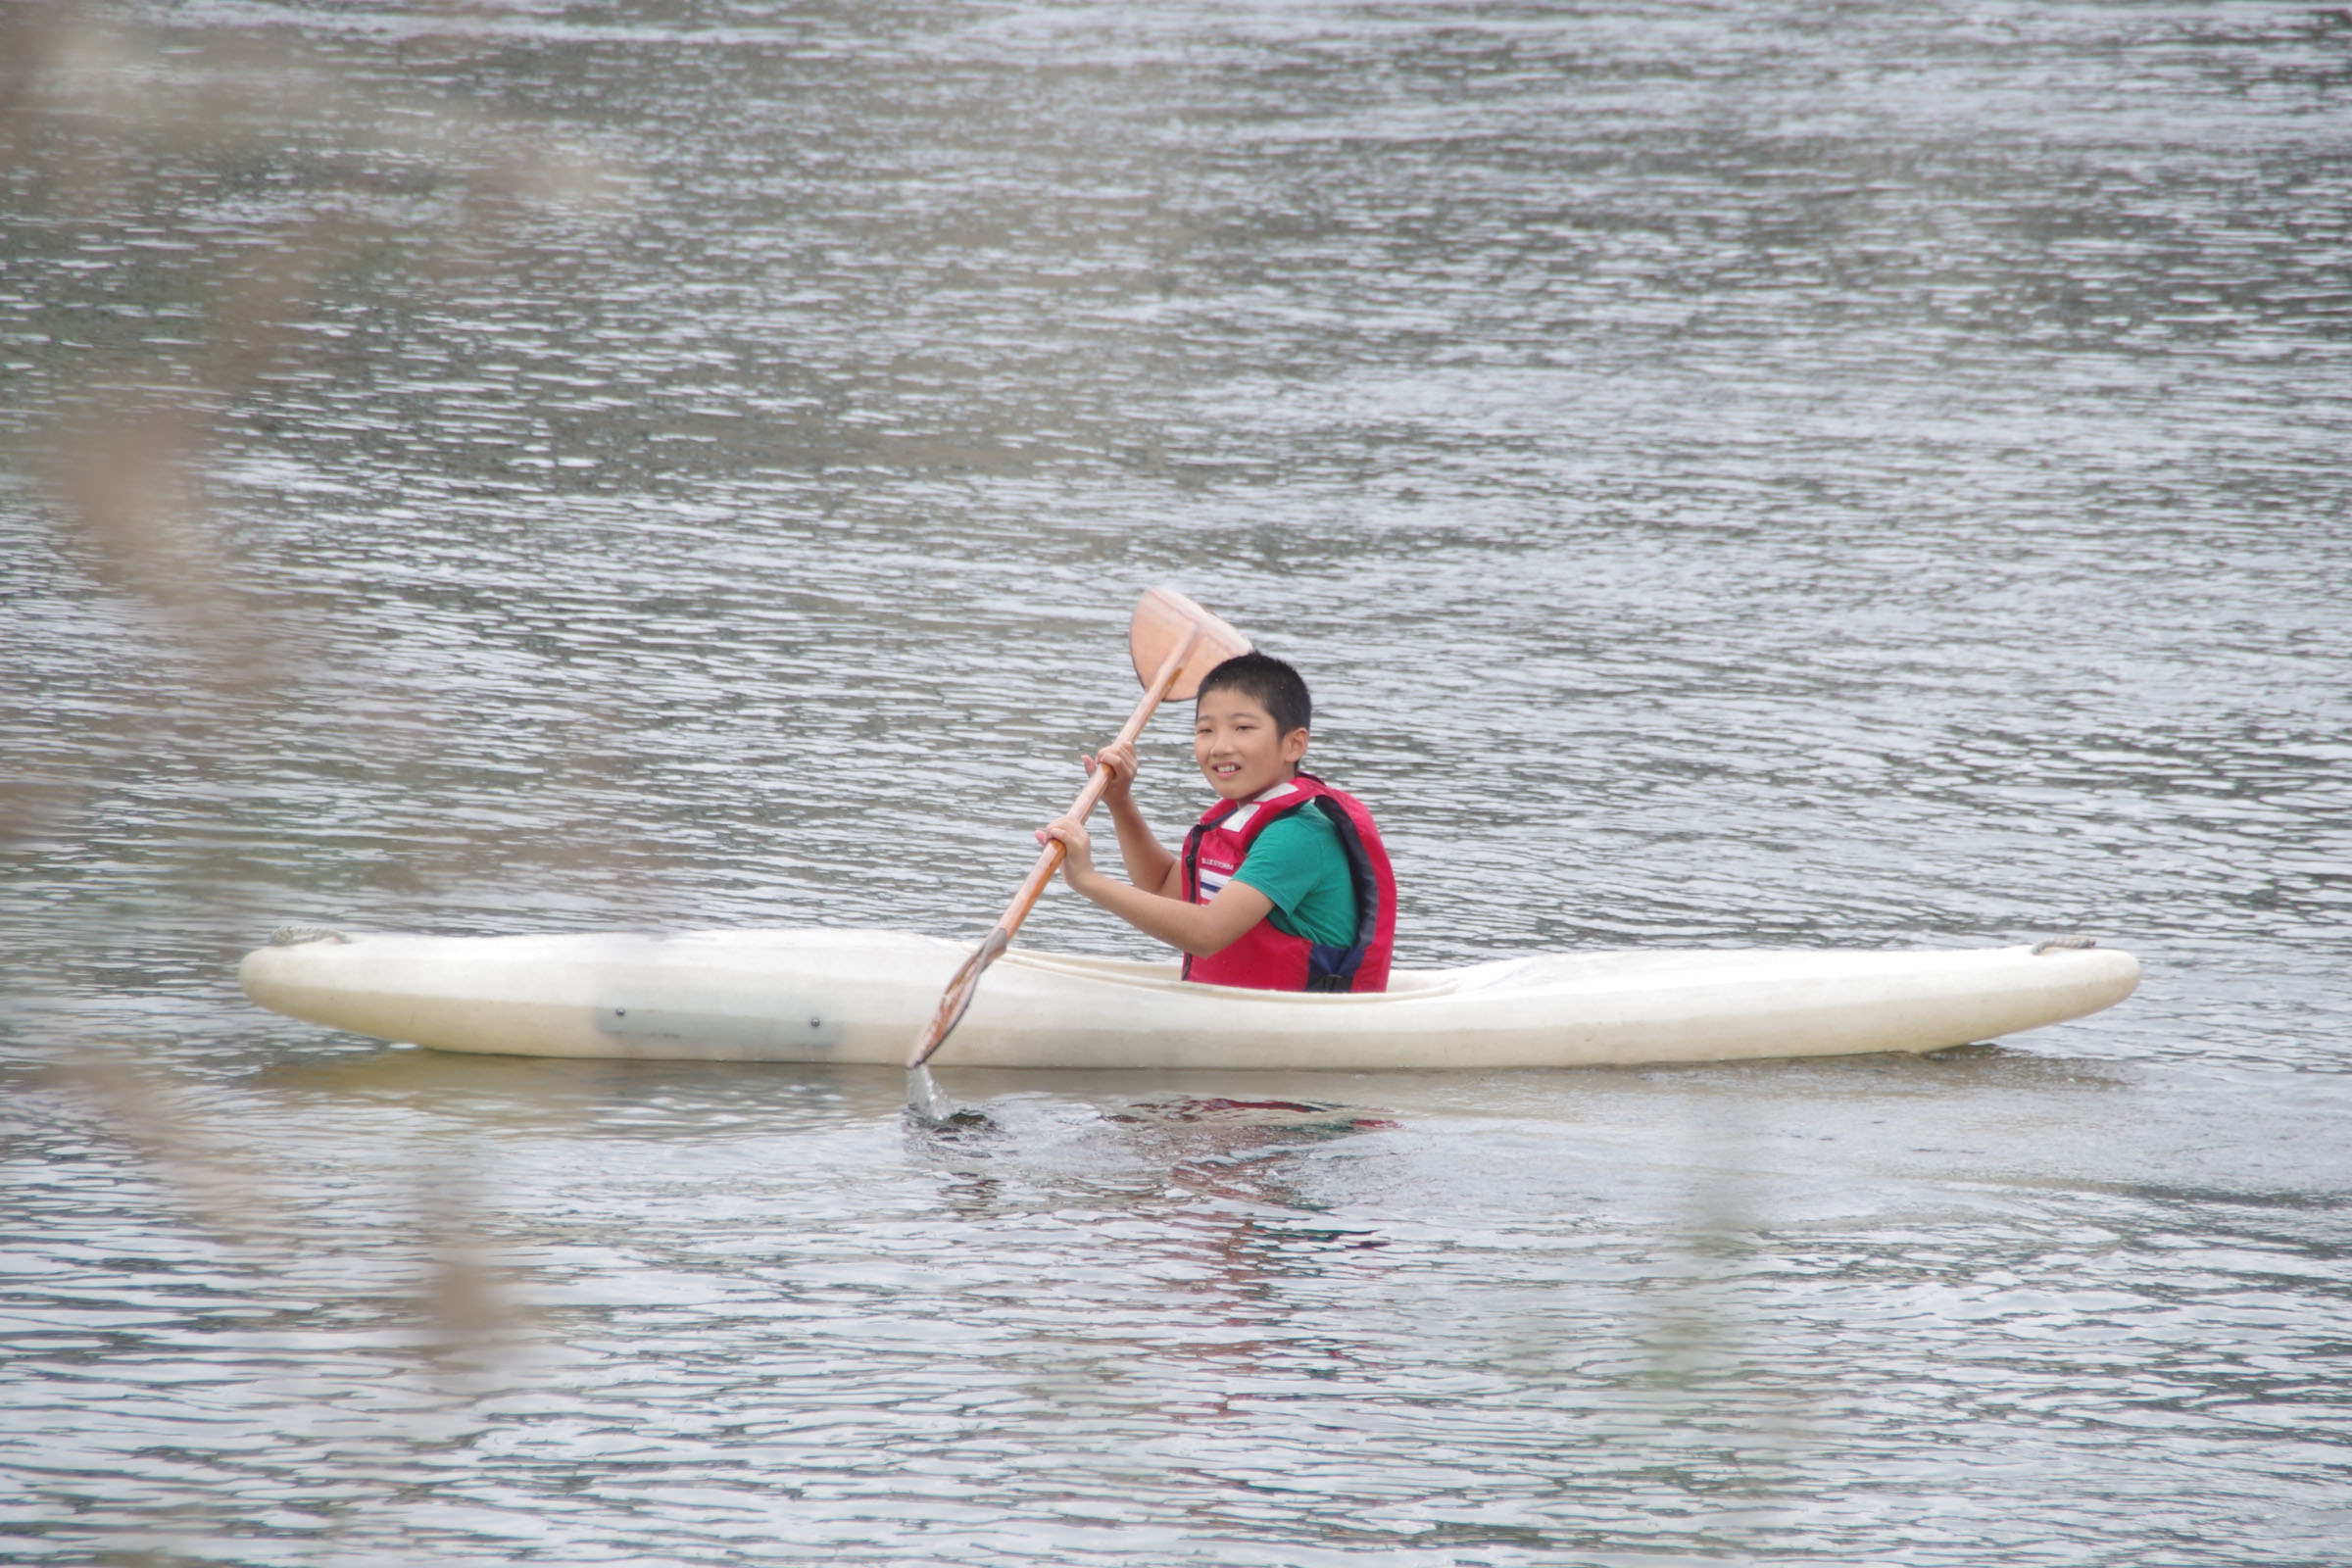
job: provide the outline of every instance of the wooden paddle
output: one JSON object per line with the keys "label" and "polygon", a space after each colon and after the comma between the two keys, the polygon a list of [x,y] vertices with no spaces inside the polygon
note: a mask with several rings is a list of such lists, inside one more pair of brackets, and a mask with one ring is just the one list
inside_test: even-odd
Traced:
{"label": "wooden paddle", "polygon": [[[1240,632],[1181,594],[1155,586],[1143,595],[1130,625],[1130,652],[1145,693],[1115,739],[1132,744],[1163,698],[1192,698],[1208,671],[1226,659],[1250,650],[1251,645]],[[970,1005],[983,971],[1004,951],[1064,859],[1064,847],[1057,841],[1049,843],[1000,918],[949,983],[931,1021],[920,1033],[909,1055],[908,1068],[920,1067],[945,1040]],[[1097,767],[1067,812],[1083,822],[1110,782],[1107,770]]]}

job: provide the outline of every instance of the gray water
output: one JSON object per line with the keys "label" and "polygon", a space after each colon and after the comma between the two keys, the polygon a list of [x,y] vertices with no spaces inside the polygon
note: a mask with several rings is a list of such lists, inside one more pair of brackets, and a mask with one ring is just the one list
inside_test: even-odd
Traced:
{"label": "gray water", "polygon": [[[2352,12],[2296,5],[712,4],[193,4],[9,7],[0,20],[0,927],[10,996],[0,1084],[0,1558],[48,1563],[2276,1564],[2352,1561],[2351,979]],[[1308,669],[1320,768],[1376,805],[1401,870],[1408,963],[1600,946],[1976,946],[2085,931],[2144,961],[2139,995],[2093,1018],[1937,1055],[1629,1071],[1356,1077],[981,1074],[940,1060],[956,1122],[911,1119],[898,1072],[446,1058],[299,1025],[242,1001],[233,960],[281,922],[476,933],[816,923],[978,934],[1134,693],[1120,638],[1137,592],[1168,581]],[[1147,739],[1146,804],[1172,830],[1200,795],[1174,716]],[[1063,893],[1026,940],[1095,953],[1149,950]]]}

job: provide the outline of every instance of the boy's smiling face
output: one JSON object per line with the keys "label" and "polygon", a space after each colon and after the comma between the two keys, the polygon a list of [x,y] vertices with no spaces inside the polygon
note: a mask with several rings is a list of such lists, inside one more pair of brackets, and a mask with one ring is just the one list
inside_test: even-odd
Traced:
{"label": "boy's smiling face", "polygon": [[1302,727],[1281,735],[1273,718],[1256,700],[1230,688],[1203,693],[1198,701],[1195,741],[1196,760],[1204,776],[1223,800],[1245,800],[1292,777],[1308,747],[1308,731]]}

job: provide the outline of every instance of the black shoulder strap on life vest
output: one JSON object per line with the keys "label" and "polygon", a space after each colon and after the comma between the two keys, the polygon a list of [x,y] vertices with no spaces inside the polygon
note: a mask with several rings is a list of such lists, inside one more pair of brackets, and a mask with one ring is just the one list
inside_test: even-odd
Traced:
{"label": "black shoulder strap on life vest", "polygon": [[1358,920],[1353,943],[1344,948],[1315,944],[1311,951],[1307,990],[1339,992],[1351,991],[1355,977],[1378,935],[1382,891],[1359,832],[1350,814],[1336,801],[1323,794],[1304,804],[1317,806],[1335,829],[1347,858],[1358,907]]}

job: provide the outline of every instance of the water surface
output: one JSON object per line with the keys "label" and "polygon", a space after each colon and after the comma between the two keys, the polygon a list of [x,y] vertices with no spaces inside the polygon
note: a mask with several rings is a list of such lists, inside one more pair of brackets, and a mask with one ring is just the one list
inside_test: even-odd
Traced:
{"label": "water surface", "polygon": [[[2352,1555],[2345,934],[2352,899],[2352,24],[2305,6],[736,5],[391,6],[13,7],[0,33],[0,838],[7,972],[0,1533],[25,1561],[1675,1564],[2321,1564]],[[977,934],[1133,693],[1120,636],[1137,592],[1176,584],[1309,671],[1319,765],[1379,809],[1402,876],[1406,962],[1605,946],[1982,946],[2087,930],[2147,965],[2139,996],[2097,1017],[1935,1057],[1563,1073],[1343,1077],[938,1073],[963,1123],[910,1122],[899,1073],[446,1058],[308,1028],[244,1004],[232,963],[280,922],[475,933],[814,923]],[[1196,805],[1178,723],[1157,725],[1143,795],[1170,831]],[[1039,946],[1149,951],[1066,895],[1031,921]]]}

